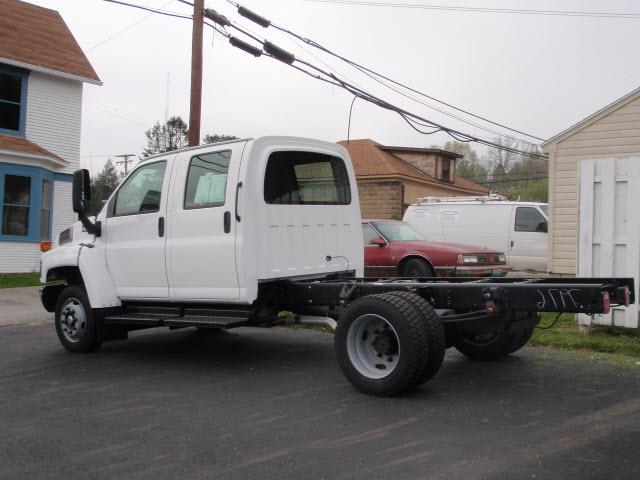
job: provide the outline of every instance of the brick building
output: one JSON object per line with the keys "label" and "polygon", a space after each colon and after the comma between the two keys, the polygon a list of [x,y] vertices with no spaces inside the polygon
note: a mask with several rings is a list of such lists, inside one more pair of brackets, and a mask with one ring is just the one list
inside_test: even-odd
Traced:
{"label": "brick building", "polygon": [[347,149],[354,165],[358,186],[361,210],[363,218],[375,218],[400,219],[408,206],[419,198],[429,196],[473,196],[489,195],[489,189],[456,176],[456,161],[463,156],[440,149],[387,146],[381,145],[370,139],[361,139],[337,142]]}

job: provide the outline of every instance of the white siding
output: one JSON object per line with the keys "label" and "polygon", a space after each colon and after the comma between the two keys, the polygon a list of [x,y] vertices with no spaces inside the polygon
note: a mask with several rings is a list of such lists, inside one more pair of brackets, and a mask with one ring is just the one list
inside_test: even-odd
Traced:
{"label": "white siding", "polygon": [[71,194],[72,190],[72,182],[56,181],[54,186],[53,201],[52,228],[52,240],[56,238],[60,232],[76,221],[77,217],[72,208]]}
{"label": "white siding", "polygon": [[582,160],[606,157],[630,157],[640,155],[640,95],[592,122],[568,136],[546,146],[544,150],[549,153],[549,194],[550,214],[549,237],[549,258],[548,267],[551,272],[563,274],[575,274],[577,270],[576,252],[577,248],[578,201],[577,192],[578,162]]}
{"label": "white siding", "polygon": [[36,272],[40,271],[40,258],[41,254],[38,243],[14,242],[0,242],[0,273]]}
{"label": "white siding", "polygon": [[64,79],[33,71],[29,74],[28,83],[26,129],[26,138],[71,163],[68,167],[60,171],[64,173],[71,173],[79,167],[80,143],[83,83],[76,81]]}

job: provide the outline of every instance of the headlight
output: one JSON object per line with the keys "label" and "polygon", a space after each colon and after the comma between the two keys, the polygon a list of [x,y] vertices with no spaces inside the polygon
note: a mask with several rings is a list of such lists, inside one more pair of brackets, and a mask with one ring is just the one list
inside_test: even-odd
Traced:
{"label": "headlight", "polygon": [[480,260],[478,255],[459,255],[458,258],[457,263],[460,264],[475,264],[480,263]]}
{"label": "headlight", "polygon": [[60,232],[58,240],[58,244],[61,245],[68,243],[72,241],[72,228],[70,227]]}

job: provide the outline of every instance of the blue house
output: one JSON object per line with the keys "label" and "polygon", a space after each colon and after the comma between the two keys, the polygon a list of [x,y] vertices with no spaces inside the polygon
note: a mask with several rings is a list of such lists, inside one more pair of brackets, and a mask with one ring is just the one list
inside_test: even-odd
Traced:
{"label": "blue house", "polygon": [[75,218],[71,208],[71,175],[79,166],[83,86],[85,82],[100,85],[101,81],[58,12],[16,0],[0,0],[0,122],[0,253],[0,273],[35,271],[39,270],[40,242],[52,241]]}

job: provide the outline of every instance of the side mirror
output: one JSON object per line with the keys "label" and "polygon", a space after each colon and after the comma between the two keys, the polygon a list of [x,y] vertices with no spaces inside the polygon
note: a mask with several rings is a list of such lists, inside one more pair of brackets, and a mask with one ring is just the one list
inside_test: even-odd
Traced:
{"label": "side mirror", "polygon": [[73,211],[78,214],[87,212],[91,196],[90,180],[89,171],[85,168],[80,170],[76,170],[73,175],[72,196],[72,201]]}
{"label": "side mirror", "polygon": [[371,244],[376,245],[377,245],[380,247],[385,247],[387,244],[387,242],[383,239],[379,237],[371,240]]}
{"label": "side mirror", "polygon": [[101,236],[101,222],[93,222],[88,218],[87,213],[91,196],[90,178],[88,170],[81,169],[74,172],[73,176],[72,193],[72,207],[74,212],[78,214],[78,218],[88,233],[97,237]]}
{"label": "side mirror", "polygon": [[539,223],[536,229],[537,232],[548,232],[548,226],[547,222],[543,221]]}

